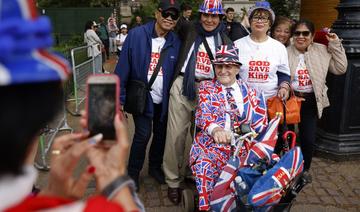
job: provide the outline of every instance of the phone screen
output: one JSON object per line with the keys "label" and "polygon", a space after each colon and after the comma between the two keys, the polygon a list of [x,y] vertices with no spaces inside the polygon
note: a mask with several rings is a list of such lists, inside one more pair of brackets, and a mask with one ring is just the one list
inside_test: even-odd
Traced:
{"label": "phone screen", "polygon": [[114,139],[115,137],[114,119],[116,112],[116,84],[112,83],[105,83],[103,84],[89,84],[88,97],[88,127],[91,135],[96,135],[94,134],[102,133],[104,139]]}

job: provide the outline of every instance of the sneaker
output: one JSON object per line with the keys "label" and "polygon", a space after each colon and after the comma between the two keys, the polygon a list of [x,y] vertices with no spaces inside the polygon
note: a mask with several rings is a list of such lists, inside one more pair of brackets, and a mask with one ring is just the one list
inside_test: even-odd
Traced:
{"label": "sneaker", "polygon": [[165,179],[165,177],[163,171],[159,168],[150,168],[148,174],[149,172],[149,175],[155,179],[159,184],[166,184]]}

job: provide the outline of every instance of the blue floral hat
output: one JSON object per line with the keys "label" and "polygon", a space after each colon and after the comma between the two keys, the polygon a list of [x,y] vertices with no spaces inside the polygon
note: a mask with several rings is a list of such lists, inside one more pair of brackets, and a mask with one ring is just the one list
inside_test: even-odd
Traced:
{"label": "blue floral hat", "polygon": [[224,10],[222,5],[222,1],[220,0],[204,0],[203,4],[200,5],[199,10],[200,13],[213,14],[218,15],[222,15],[224,14]]}
{"label": "blue floral hat", "polygon": [[242,65],[239,60],[239,49],[232,45],[221,45],[217,51],[216,54],[215,60],[212,61],[213,64],[235,64]]}
{"label": "blue floral hat", "polygon": [[51,35],[52,30],[51,23],[48,17],[43,16],[39,17],[33,0],[0,0],[0,44],[1,48],[0,55],[0,86],[51,81],[58,81],[67,79],[70,71],[68,62],[63,58],[46,50],[53,45],[53,39]]}
{"label": "blue floral hat", "polygon": [[272,11],[271,6],[269,2],[265,1],[257,1],[254,6],[249,9],[248,13],[249,17],[251,17],[253,12],[258,9],[263,9],[269,12],[270,12],[272,20],[273,23],[275,20],[275,14],[273,10]]}

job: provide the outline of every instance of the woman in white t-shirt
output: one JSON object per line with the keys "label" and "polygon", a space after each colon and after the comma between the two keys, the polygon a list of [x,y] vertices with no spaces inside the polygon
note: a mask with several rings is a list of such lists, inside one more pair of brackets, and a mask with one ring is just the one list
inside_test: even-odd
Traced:
{"label": "woman in white t-shirt", "polygon": [[239,58],[240,62],[243,64],[240,69],[240,78],[248,82],[250,85],[263,92],[266,99],[271,97],[277,95],[281,98],[285,99],[288,97],[290,88],[289,84],[290,80],[290,73],[286,49],[284,45],[268,36],[268,32],[275,18],[275,15],[268,2],[256,2],[254,7],[250,8],[249,13],[249,20],[252,33],[250,35],[235,41],[234,43],[240,51]]}
{"label": "woman in white t-shirt", "polygon": [[120,32],[116,37],[115,41],[118,49],[117,53],[118,57],[120,57],[120,53],[122,49],[122,46],[127,36],[128,31],[127,26],[126,24],[122,24],[120,27]]}
{"label": "woman in white t-shirt", "polygon": [[300,112],[299,135],[301,142],[301,149],[303,154],[305,175],[311,181],[310,175],[308,171],[311,165],[313,151],[316,138],[317,121],[322,117],[322,113],[324,108],[330,105],[327,94],[326,77],[328,72],[338,75],[346,73],[347,61],[345,51],[342,45],[341,41],[335,33],[326,32],[324,40],[328,40],[328,46],[313,42],[315,33],[315,27],[313,23],[307,20],[300,20],[295,25],[293,29],[293,44],[287,48],[291,73],[291,85],[296,95],[305,99],[302,103]]}

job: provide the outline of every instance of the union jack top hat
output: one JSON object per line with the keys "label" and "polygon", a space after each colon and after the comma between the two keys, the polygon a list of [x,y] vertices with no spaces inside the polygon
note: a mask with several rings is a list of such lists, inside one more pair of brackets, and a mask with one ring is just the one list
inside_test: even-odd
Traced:
{"label": "union jack top hat", "polygon": [[66,80],[69,74],[69,66],[66,60],[61,57],[49,52],[46,49],[52,46],[53,41],[51,34],[52,29],[50,21],[46,16],[38,17],[34,0],[0,0],[0,44],[1,48],[0,55],[0,86],[14,85],[19,84]]}
{"label": "union jack top hat", "polygon": [[217,51],[216,53],[215,60],[211,61],[214,65],[219,64],[229,64],[242,65],[239,60],[239,49],[232,45],[221,45]]}
{"label": "union jack top hat", "polygon": [[224,13],[223,7],[222,4],[222,0],[204,0],[203,4],[200,5],[199,10],[200,13],[212,14],[219,15],[223,15]]}

